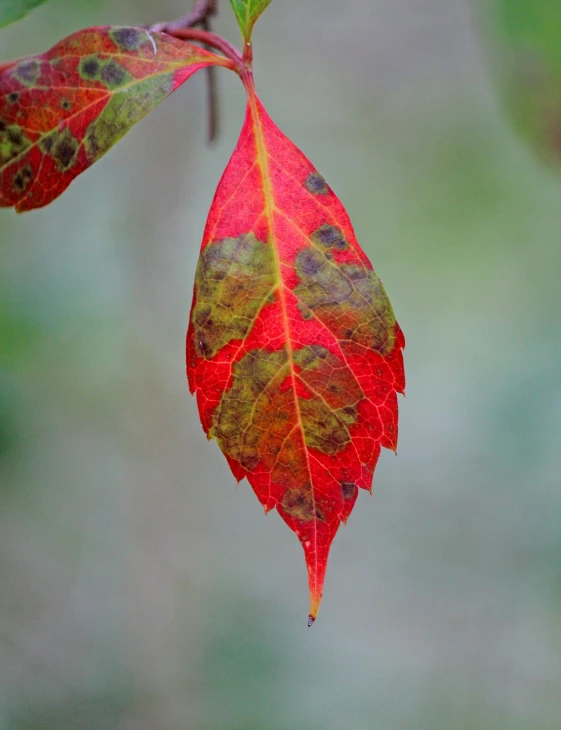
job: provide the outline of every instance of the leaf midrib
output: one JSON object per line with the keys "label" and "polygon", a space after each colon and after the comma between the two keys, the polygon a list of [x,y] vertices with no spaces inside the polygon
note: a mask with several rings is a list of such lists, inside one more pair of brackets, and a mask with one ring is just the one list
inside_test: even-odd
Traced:
{"label": "leaf midrib", "polygon": [[[278,288],[286,345],[292,388],[294,396],[294,403],[303,445],[309,477],[314,516],[313,520],[314,542],[316,549],[314,553],[314,576],[317,576],[318,563],[317,544],[316,501],[311,467],[297,392],[293,349],[283,281],[281,263],[277,246],[274,219],[274,212],[276,208],[269,170],[267,145],[266,145],[256,97],[254,90],[250,88],[248,92],[248,101],[251,111],[256,142],[257,160],[261,173],[265,206],[265,212],[268,222],[270,243],[273,249],[275,270],[279,284]],[[317,582],[315,588],[317,592]]]}

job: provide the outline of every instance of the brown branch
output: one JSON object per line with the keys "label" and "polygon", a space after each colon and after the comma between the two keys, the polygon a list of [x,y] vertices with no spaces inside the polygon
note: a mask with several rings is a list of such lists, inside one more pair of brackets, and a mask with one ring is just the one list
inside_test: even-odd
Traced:
{"label": "brown branch", "polygon": [[[211,143],[215,141],[219,134],[220,114],[216,70],[215,66],[208,66],[206,70],[207,78],[209,120],[208,133],[208,142]],[[206,18],[201,23],[203,31],[211,32],[210,21]]]}
{"label": "brown branch", "polygon": [[151,27],[152,31],[164,32],[173,35],[172,31],[184,28],[191,28],[197,25],[203,25],[209,21],[211,17],[217,15],[218,11],[218,0],[195,0],[191,12],[187,15],[170,23],[160,23]]}
{"label": "brown branch", "polygon": [[[194,0],[194,4],[190,13],[182,18],[168,23],[159,23],[151,26],[150,30],[167,34],[183,40],[192,40],[202,43],[207,50],[212,48],[221,52],[238,66],[242,60],[238,50],[224,39],[212,33],[210,19],[218,13],[218,0]],[[210,143],[217,138],[219,125],[218,102],[216,70],[212,65],[206,68],[208,87],[209,123],[208,139]],[[201,26],[201,30],[195,29],[197,25]]]}

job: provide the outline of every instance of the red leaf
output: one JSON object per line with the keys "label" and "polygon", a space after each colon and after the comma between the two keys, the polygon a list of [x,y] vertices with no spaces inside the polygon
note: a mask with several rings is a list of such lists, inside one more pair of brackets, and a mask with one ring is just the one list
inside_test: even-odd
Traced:
{"label": "red leaf", "polygon": [[97,160],[137,122],[199,69],[211,65],[233,66],[231,61],[166,35],[130,27],[100,27],[83,30],[61,41],[45,54],[0,65],[0,207],[14,207],[20,212],[46,205],[62,193],[75,178]]}
{"label": "red leaf", "polygon": [[187,370],[191,392],[196,392],[203,427],[209,438],[216,438],[237,480],[247,477],[266,512],[274,507],[303,544],[309,577],[311,625],[318,612],[330,545],[342,520],[346,521],[354,505],[359,488],[370,490],[381,445],[395,450],[397,442],[397,392],[404,392],[403,351],[404,339],[384,289],[356,238],[344,207],[315,168],[272,122],[255,94],[251,80],[246,78],[249,100],[242,134],[217,190],[206,227],[198,264],[187,341]]}

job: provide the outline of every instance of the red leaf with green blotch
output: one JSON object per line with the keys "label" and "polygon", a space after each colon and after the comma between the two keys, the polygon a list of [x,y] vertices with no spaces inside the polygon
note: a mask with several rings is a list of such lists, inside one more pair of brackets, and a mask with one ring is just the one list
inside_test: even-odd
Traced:
{"label": "red leaf with green blotch", "polygon": [[303,544],[308,569],[310,598],[310,624],[317,617],[330,545],[341,522],[347,521],[360,488],[369,490],[381,446],[397,448],[397,395],[405,389],[402,355],[404,339],[382,285],[356,240],[348,215],[322,176],[271,121],[246,78],[250,98],[240,139],[219,185],[208,218],[197,269],[187,342],[187,370],[191,392],[196,392],[202,424],[209,438],[216,438],[237,480],[247,477],[266,512],[274,507]]}
{"label": "red leaf with green blotch", "polygon": [[199,69],[213,64],[232,68],[232,61],[166,35],[130,27],[98,27],[80,31],[61,41],[43,55],[27,58],[5,67],[0,74],[0,207],[14,207],[20,212],[46,205],[62,193],[75,178],[97,160],[137,122]]}

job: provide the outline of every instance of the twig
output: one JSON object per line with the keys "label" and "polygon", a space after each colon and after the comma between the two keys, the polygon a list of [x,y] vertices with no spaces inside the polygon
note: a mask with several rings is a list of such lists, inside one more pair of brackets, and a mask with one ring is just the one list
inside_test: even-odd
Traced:
{"label": "twig", "polygon": [[[186,16],[170,23],[159,23],[151,26],[150,30],[165,33],[184,40],[193,40],[201,42],[207,50],[213,48],[220,51],[229,58],[237,63],[240,59],[239,52],[225,40],[211,33],[211,26],[210,19],[218,13],[218,0],[195,0],[191,12]],[[216,70],[212,65],[206,68],[208,87],[209,125],[208,136],[209,142],[214,141],[218,135],[219,125],[218,95],[217,91]],[[202,32],[197,32],[195,26],[201,26]]]}
{"label": "twig", "polygon": [[[220,127],[219,99],[218,95],[216,70],[215,66],[208,66],[206,70],[207,77],[208,101],[209,118],[208,127],[208,142],[211,143],[215,141],[219,135]],[[201,23],[203,30],[207,32],[211,31],[210,23],[207,17]]]}
{"label": "twig", "polygon": [[173,31],[184,28],[191,28],[197,25],[202,25],[218,13],[218,0],[195,0],[191,12],[187,15],[170,23],[161,23],[151,26],[151,30],[161,32],[165,32],[171,35],[174,35]]}

